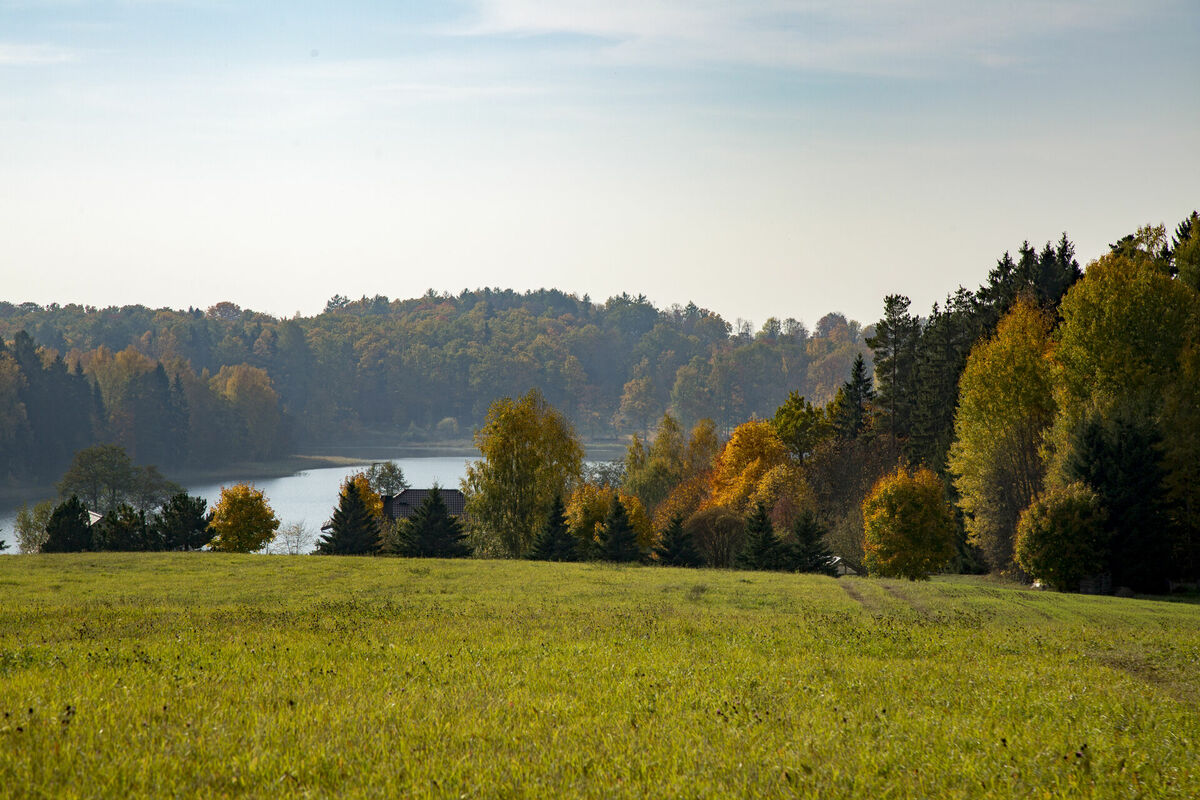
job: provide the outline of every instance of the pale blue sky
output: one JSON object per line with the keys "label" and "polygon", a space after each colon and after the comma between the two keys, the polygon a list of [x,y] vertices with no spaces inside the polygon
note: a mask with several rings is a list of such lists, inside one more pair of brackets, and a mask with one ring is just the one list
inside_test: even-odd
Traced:
{"label": "pale blue sky", "polygon": [[315,313],[332,294],[408,297],[433,289],[552,286],[601,299],[622,291],[645,294],[661,305],[691,300],[734,318],[797,317],[810,324],[832,309],[867,322],[878,318],[885,293],[907,292],[921,311],[961,283],[974,288],[1003,250],[1069,233],[1085,262],[1141,222],[1175,223],[1200,203],[1200,1],[1048,2],[693,0],[485,0],[453,3],[34,2],[0,2],[0,300],[202,307],[224,299],[273,314]]}

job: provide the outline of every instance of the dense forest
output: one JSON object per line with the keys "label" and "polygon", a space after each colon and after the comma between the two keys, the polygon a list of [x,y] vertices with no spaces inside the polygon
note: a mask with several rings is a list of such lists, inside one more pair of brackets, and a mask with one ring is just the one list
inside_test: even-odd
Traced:
{"label": "dense forest", "polygon": [[78,449],[100,441],[121,444],[135,461],[169,470],[267,458],[308,445],[336,443],[375,434],[388,445],[406,438],[468,438],[496,397],[519,395],[535,385],[589,438],[605,438],[647,429],[668,409],[687,424],[708,417],[727,429],[748,417],[769,415],[791,390],[816,399],[830,399],[860,353],[869,357],[862,328],[838,313],[824,316],[811,331],[795,320],[768,319],[757,332],[741,320],[735,325],[695,305],[658,309],[642,297],[618,296],[599,304],[554,290],[522,293],[485,289],[452,296],[433,293],[407,300],[332,298],[322,314],[309,318],[279,319],[223,302],[203,311],[0,303],[0,479],[57,479]]}

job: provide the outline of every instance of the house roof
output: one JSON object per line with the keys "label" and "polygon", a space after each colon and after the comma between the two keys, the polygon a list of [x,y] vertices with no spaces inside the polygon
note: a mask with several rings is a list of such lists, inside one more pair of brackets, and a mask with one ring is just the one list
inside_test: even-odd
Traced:
{"label": "house roof", "polygon": [[[384,499],[384,510],[386,515],[394,519],[400,519],[412,516],[428,495],[433,489],[407,489],[398,494]],[[450,516],[463,516],[465,512],[465,497],[459,489],[438,489]]]}

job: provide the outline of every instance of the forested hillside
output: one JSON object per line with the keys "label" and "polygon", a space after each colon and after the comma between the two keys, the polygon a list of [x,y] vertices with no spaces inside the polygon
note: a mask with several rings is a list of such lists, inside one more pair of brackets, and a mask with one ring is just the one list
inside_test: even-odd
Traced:
{"label": "forested hillside", "polygon": [[332,298],[323,313],[311,318],[280,319],[223,302],[210,308],[182,311],[131,306],[118,308],[0,303],[0,479],[57,479],[77,449],[102,440],[120,443],[135,461],[171,469],[269,457],[313,443],[333,443],[367,431],[385,431],[387,439],[469,436],[493,400],[537,387],[589,437],[605,437],[649,428],[668,410],[688,425],[706,416],[727,429],[754,415],[766,417],[794,390],[818,401],[831,399],[859,354],[869,355],[860,325],[837,313],[824,316],[811,331],[795,320],[769,319],[758,331],[692,305],[658,309],[643,297],[619,296],[600,304],[555,290],[527,292],[485,289],[452,296],[433,293],[407,300]]}

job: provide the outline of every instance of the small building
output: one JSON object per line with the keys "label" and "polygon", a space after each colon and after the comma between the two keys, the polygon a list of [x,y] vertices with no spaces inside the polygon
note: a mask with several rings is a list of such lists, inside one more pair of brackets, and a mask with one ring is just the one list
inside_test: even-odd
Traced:
{"label": "small building", "polygon": [[[383,498],[385,517],[394,520],[406,519],[414,515],[432,489],[407,489],[396,495],[388,496]],[[465,497],[459,489],[438,489],[451,517],[461,517],[465,516]]]}
{"label": "small building", "polygon": [[833,556],[830,560],[830,564],[834,569],[838,577],[849,575],[852,576],[857,576],[859,573],[839,556]]}

